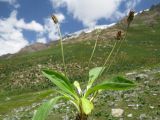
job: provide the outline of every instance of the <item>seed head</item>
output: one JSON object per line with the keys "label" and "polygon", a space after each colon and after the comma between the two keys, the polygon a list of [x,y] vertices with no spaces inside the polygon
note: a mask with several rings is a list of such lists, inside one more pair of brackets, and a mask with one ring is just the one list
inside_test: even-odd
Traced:
{"label": "seed head", "polygon": [[122,32],[120,31],[118,31],[116,35],[116,39],[119,40],[121,40],[122,36]]}
{"label": "seed head", "polygon": [[128,27],[130,25],[134,18],[134,14],[135,12],[134,11],[130,11],[127,19]]}
{"label": "seed head", "polygon": [[54,23],[57,24],[58,22],[58,20],[56,16],[54,15],[51,16]]}

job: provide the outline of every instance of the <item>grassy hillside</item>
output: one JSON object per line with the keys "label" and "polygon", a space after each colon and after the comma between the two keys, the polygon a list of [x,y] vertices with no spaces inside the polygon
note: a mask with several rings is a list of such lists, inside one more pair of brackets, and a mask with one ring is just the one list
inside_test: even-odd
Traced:
{"label": "grassy hillside", "polygon": [[[6,90],[8,91],[16,89],[24,89],[29,90],[27,89],[34,90],[50,87],[50,83],[48,82],[42,77],[41,72],[42,69],[48,67],[52,69],[62,70],[62,63],[61,58],[60,49],[59,45],[53,45],[48,49],[32,53],[28,53],[20,55],[19,54],[9,59],[0,59],[0,69],[1,73],[0,78],[0,82],[2,83],[0,87],[1,91]],[[160,35],[160,25],[156,24],[152,29],[145,25],[141,24],[135,27],[131,27],[127,38],[127,42],[123,42],[122,48],[120,53],[116,57],[114,63],[109,72],[113,73],[125,71],[138,68],[157,64],[160,60],[160,43],[159,39]],[[73,79],[77,79],[83,81],[87,80],[85,73],[88,69],[87,66],[91,51],[94,45],[94,40],[87,40],[89,41],[75,43],[71,44],[64,44],[65,55],[65,59],[67,66],[67,70],[72,80]],[[98,48],[93,59],[91,68],[95,66],[101,66],[104,62],[104,60],[108,54],[114,44],[115,40],[98,40]]]}
{"label": "grassy hillside", "polygon": [[[53,44],[47,49],[31,53],[21,53],[13,55],[11,58],[0,58],[0,119],[2,115],[2,119],[6,114],[11,114],[10,111],[21,106],[27,106],[32,104],[41,100],[51,92],[45,89],[52,88],[52,84],[46,79],[42,76],[41,71],[44,68],[49,68],[64,71],[62,66],[61,53],[59,44]],[[157,67],[160,62],[160,17],[156,16],[152,25],[151,24],[152,22],[147,23],[144,16],[152,15],[152,11],[148,13],[144,13],[140,16],[137,16],[128,33],[127,40],[123,42],[121,49],[118,55],[110,59],[111,63],[113,59],[113,63],[110,69],[104,73],[104,75],[99,79],[102,80],[105,78],[110,77],[116,74],[123,74],[129,71],[136,70],[138,71],[142,69],[149,68],[153,68]],[[105,38],[107,39],[98,39],[98,46],[92,62],[88,69],[88,61],[94,45],[95,39],[90,39],[86,41],[78,41],[72,43],[68,42],[64,44],[65,59],[67,66],[67,71],[71,80],[78,80],[83,84],[87,79],[89,69],[96,66],[102,66],[112,47],[116,40]],[[101,109],[105,111],[105,105],[107,108],[108,104],[106,100],[107,98],[109,102],[116,100],[116,96],[122,93],[117,93],[112,97],[108,98],[108,94],[100,95],[100,97],[105,98],[99,103],[97,103],[98,108],[96,110]],[[143,99],[147,104],[154,103],[154,107],[159,105],[157,96],[153,99],[150,99],[151,95],[147,93],[142,93],[139,99]],[[134,119],[139,116],[137,115],[136,111],[132,111],[125,106],[125,101],[119,101],[117,106],[125,109],[127,115],[131,112],[135,115]],[[109,119],[110,115],[109,114],[105,114],[101,111],[97,111],[99,112],[93,113],[93,116],[97,117],[97,120],[104,120],[106,115]],[[150,85],[157,90],[157,86],[156,85],[159,81],[160,77],[158,77],[152,81]],[[145,104],[141,111],[141,113],[145,112],[146,114],[150,112],[147,111]],[[55,113],[59,113],[58,120],[64,110],[59,111],[57,109]],[[135,93],[135,95],[138,90],[142,90],[144,92],[150,92],[144,89],[138,89]],[[156,107],[155,110],[159,115],[158,107]],[[15,102],[18,100],[19,105],[15,105]],[[153,76],[159,76],[158,72],[156,75],[154,74]],[[103,30],[103,35],[105,35],[105,30]],[[45,90],[46,91],[38,92],[37,91]],[[151,116],[155,115],[156,113],[151,114]],[[137,98],[136,100],[133,102],[137,102]],[[24,111],[22,115],[25,115]],[[143,81],[140,83],[144,84]],[[119,27],[122,29],[124,27]],[[138,96],[133,96],[134,98]],[[9,98],[7,101],[7,96]],[[18,95],[22,94],[22,96]],[[109,112],[108,107],[107,110]]]}

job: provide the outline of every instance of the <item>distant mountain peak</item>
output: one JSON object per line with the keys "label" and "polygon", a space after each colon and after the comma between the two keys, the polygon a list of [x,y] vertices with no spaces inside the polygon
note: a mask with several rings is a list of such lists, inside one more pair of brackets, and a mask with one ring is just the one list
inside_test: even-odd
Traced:
{"label": "distant mountain peak", "polygon": [[33,52],[42,50],[48,48],[48,45],[47,44],[39,43],[38,43],[38,42],[31,45],[25,47],[20,50],[19,53],[26,52]]}

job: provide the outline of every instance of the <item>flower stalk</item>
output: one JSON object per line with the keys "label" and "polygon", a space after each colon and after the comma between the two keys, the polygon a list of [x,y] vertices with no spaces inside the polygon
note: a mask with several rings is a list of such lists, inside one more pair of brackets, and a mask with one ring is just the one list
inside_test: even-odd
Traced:
{"label": "flower stalk", "polygon": [[64,53],[63,42],[62,36],[60,28],[57,17],[54,15],[52,17],[53,22],[57,25],[58,32],[60,39],[61,53],[63,65],[65,73],[65,76],[67,76],[67,70],[64,57]]}
{"label": "flower stalk", "polygon": [[96,35],[97,35],[96,39],[93,50],[92,51],[88,64],[88,68],[89,66],[91,61],[94,55],[97,45],[99,36],[100,36],[101,31],[97,30],[96,31]]}
{"label": "flower stalk", "polygon": [[132,21],[133,21],[135,12],[134,11],[130,11],[128,16],[127,19],[127,26],[126,30],[125,35],[122,40],[122,37],[121,32],[118,32],[116,38],[118,40],[120,40],[120,45],[119,45],[115,54],[111,62],[107,68],[106,72],[108,72],[113,62],[113,61],[117,56],[119,52],[122,45],[123,41],[127,41],[126,40],[128,33],[129,28]]}

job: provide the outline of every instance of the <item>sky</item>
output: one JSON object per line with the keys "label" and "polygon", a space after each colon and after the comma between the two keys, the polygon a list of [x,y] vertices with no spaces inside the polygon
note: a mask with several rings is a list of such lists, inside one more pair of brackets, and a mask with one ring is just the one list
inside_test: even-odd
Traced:
{"label": "sky", "polygon": [[62,34],[64,35],[70,33],[86,28],[92,28],[98,25],[104,25],[113,23],[118,21],[128,14],[129,10],[135,10],[136,12],[150,8],[153,5],[160,3],[160,0],[0,0],[0,56],[6,54],[10,53],[12,54],[17,52],[24,47],[37,42],[41,43],[45,43],[56,40],[59,38],[56,27],[52,21],[50,15],[56,15],[59,21]]}

